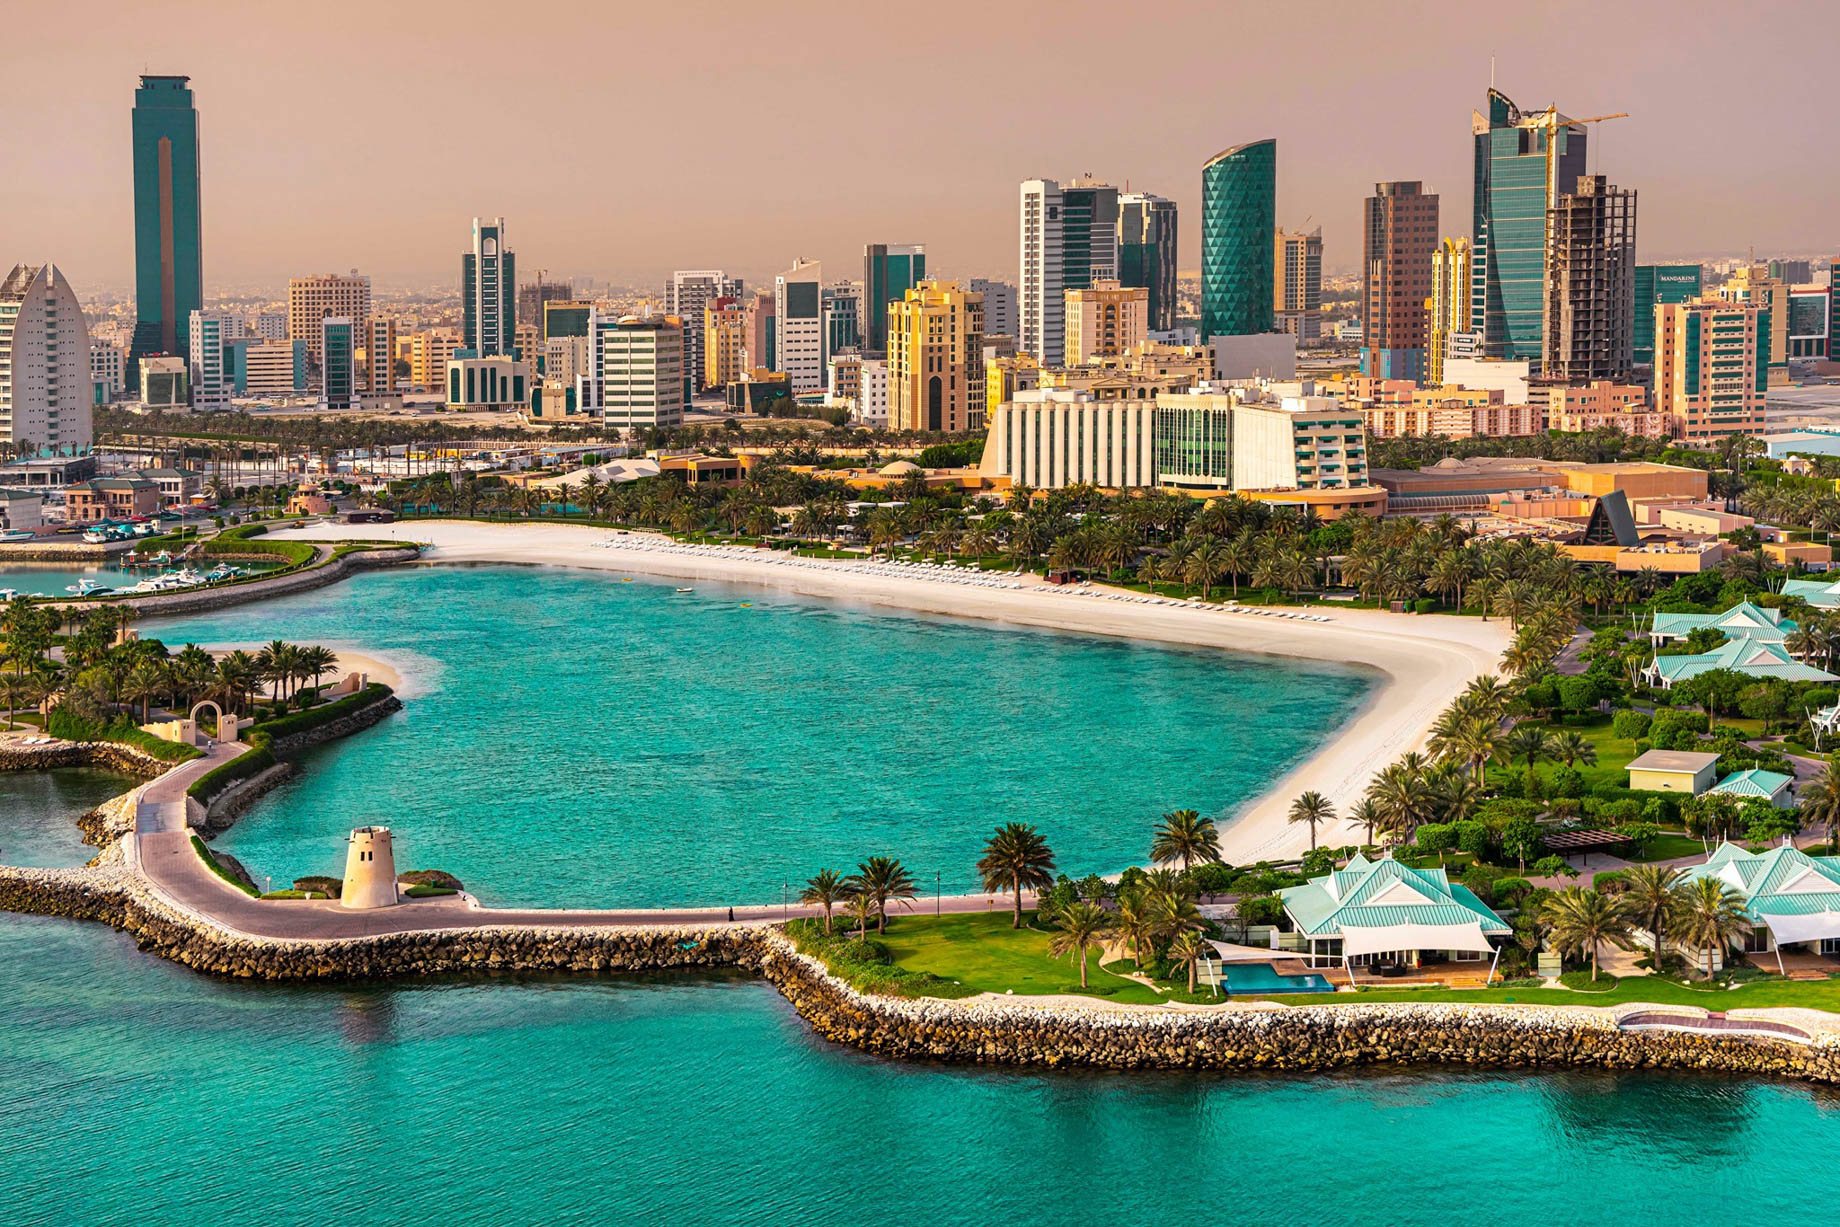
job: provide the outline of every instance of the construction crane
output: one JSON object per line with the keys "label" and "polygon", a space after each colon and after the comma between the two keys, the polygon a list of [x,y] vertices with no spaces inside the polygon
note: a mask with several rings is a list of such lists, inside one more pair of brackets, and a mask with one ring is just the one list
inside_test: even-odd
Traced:
{"label": "construction crane", "polygon": [[1558,166],[1554,133],[1558,127],[1598,123],[1615,119],[1628,117],[1628,113],[1616,113],[1575,119],[1562,115],[1554,105],[1545,110],[1524,116],[1515,126],[1545,132],[1545,167],[1547,206],[1551,209],[1557,202],[1561,186],[1557,183]]}

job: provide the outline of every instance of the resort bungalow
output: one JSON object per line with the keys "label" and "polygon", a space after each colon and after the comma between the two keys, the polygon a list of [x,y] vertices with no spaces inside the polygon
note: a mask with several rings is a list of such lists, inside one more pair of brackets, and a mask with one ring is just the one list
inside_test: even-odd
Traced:
{"label": "resort bungalow", "polygon": [[1840,857],[1812,857],[1786,842],[1762,853],[1752,853],[1726,842],[1715,849],[1705,864],[1686,870],[1687,882],[1714,876],[1743,896],[1745,917],[1752,927],[1742,940],[1742,950],[1750,954],[1773,953],[1785,975],[1784,950],[1824,955],[1840,954]]}
{"label": "resort bungalow", "polygon": [[1784,582],[1781,595],[1798,597],[1816,609],[1829,610],[1840,609],[1840,582],[1824,579],[1791,579]]}
{"label": "resort bungalow", "polygon": [[1840,682],[1840,677],[1796,660],[1780,643],[1760,642],[1742,634],[1708,653],[1688,655],[1656,656],[1642,675],[1648,685],[1666,690],[1681,682],[1713,669],[1727,669],[1755,679],[1777,678],[1792,682]]}
{"label": "resort bungalow", "polygon": [[1706,752],[1657,750],[1651,749],[1628,763],[1629,785],[1631,790],[1676,792],[1696,796],[1710,789],[1717,779],[1716,766],[1718,754]]}
{"label": "resort bungalow", "polygon": [[1747,637],[1756,642],[1781,644],[1798,627],[1795,622],[1783,618],[1780,610],[1763,608],[1744,601],[1722,613],[1711,615],[1672,613],[1655,613],[1651,630],[1651,641],[1658,646],[1668,642],[1685,639],[1695,631],[1707,628],[1719,630],[1729,639]]}
{"label": "resort bungalow", "polygon": [[1753,768],[1732,773],[1708,790],[1708,795],[1724,795],[1733,797],[1741,801],[1756,798],[1768,800],[1773,806],[1783,809],[1791,808],[1794,804],[1793,790],[1794,776]]}
{"label": "resort bungalow", "polygon": [[1499,950],[1491,939],[1509,936],[1511,928],[1464,886],[1449,881],[1444,869],[1411,869],[1388,855],[1374,861],[1357,854],[1345,868],[1279,892],[1286,915],[1307,943],[1307,962],[1316,968],[1341,963],[1353,983],[1355,965],[1389,969],[1417,969],[1424,961],[1479,962],[1489,959],[1491,980]]}

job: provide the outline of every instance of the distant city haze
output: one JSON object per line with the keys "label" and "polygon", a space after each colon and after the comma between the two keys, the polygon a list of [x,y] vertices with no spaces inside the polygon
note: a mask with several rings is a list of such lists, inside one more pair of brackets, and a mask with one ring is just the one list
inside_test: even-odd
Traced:
{"label": "distant city haze", "polygon": [[133,261],[129,114],[138,73],[189,74],[201,117],[204,276],[208,295],[318,271],[363,270],[382,287],[456,282],[473,215],[504,216],[521,272],[651,283],[675,268],[721,267],[759,281],[804,256],[823,260],[829,277],[859,275],[864,242],[924,243],[937,274],[1016,276],[1018,182],[1088,174],[1179,201],[1183,269],[1199,267],[1200,165],[1240,141],[1277,138],[1280,226],[1322,228],[1328,270],[1358,267],[1362,200],[1379,180],[1418,179],[1442,196],[1441,232],[1470,231],[1470,119],[1491,81],[1527,110],[1556,103],[1570,115],[1631,114],[1591,129],[1592,170],[1640,192],[1639,253],[1642,260],[1727,252],[1831,254],[1840,248],[1840,161],[1833,157],[1832,51],[1840,44],[1840,4],[1550,3],[1496,8],[1424,3],[1016,3],[950,0],[906,7],[788,0],[766,5],[387,3],[96,3],[7,6],[7,123],[0,132],[0,208],[11,260],[57,262],[79,287],[131,290]]}

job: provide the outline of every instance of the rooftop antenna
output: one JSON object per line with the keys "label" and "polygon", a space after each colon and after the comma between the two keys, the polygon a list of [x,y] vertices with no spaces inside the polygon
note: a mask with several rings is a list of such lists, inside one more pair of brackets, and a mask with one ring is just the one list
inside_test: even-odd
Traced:
{"label": "rooftop antenna", "polygon": [[1490,89],[1493,90],[1496,84],[1496,57],[1491,53],[1490,60]]}

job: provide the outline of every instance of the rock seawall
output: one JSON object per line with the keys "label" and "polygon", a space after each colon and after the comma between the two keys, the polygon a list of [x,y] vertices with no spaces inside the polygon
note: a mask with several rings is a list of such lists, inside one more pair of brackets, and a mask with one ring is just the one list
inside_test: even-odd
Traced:
{"label": "rock seawall", "polygon": [[471,973],[582,973],[740,967],[768,979],[819,1036],[869,1052],[897,1059],[1055,1068],[1273,1070],[1307,1071],[1376,1066],[1456,1065],[1505,1068],[1690,1069],[1840,1083],[1840,1045],[1823,1034],[1806,1043],[1760,1036],[1621,1030],[1614,1011],[1600,1008],[1430,1003],[1126,1011],[1046,1007],[1013,1002],[906,1000],[863,996],[837,980],[771,928],[742,926],[640,926],[591,929],[493,926],[324,941],[290,941],[247,937],[199,924],[146,893],[111,850],[113,862],[77,870],[0,869],[0,908],[107,923],[134,936],[142,949],[209,974],[235,978],[292,981],[335,981]]}
{"label": "rock seawall", "polygon": [[[112,603],[131,604],[144,615],[160,616],[208,611],[313,589],[336,582],[357,570],[412,562],[421,556],[418,548],[404,547],[353,552],[333,558],[322,565],[276,577],[215,588],[121,599]],[[81,607],[89,607],[97,602],[80,602]]]}

